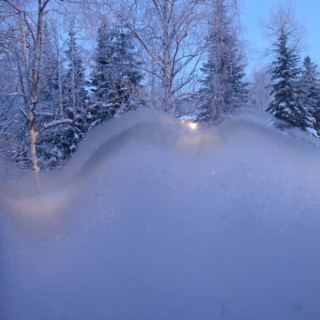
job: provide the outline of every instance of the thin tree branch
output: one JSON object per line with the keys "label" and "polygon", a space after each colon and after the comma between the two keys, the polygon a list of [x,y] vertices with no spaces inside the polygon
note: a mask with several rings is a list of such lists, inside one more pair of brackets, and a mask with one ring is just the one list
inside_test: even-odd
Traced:
{"label": "thin tree branch", "polygon": [[63,120],[58,120],[52,121],[46,124],[44,124],[42,130],[39,131],[36,136],[35,143],[37,143],[42,134],[47,130],[56,126],[64,124],[69,124],[71,125],[76,123],[71,119],[61,119]]}

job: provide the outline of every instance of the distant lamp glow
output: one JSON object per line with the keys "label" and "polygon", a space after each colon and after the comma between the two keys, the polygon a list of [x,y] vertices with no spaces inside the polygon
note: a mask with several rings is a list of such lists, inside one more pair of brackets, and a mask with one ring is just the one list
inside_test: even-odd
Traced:
{"label": "distant lamp glow", "polygon": [[179,119],[182,125],[186,126],[187,127],[192,130],[198,129],[197,128],[197,123],[195,121],[196,116],[195,118],[195,116],[185,115],[183,117],[182,115]]}
{"label": "distant lamp glow", "polygon": [[188,125],[191,130],[196,130],[197,128],[197,123],[193,122],[190,122]]}

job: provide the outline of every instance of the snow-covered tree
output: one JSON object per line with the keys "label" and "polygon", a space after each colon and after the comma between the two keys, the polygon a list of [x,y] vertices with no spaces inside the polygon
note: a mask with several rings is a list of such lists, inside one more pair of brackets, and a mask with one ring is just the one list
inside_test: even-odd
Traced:
{"label": "snow-covered tree", "polygon": [[140,54],[143,54],[144,67],[147,72],[147,77],[150,77],[150,99],[155,108],[174,114],[177,104],[181,98],[196,94],[195,86],[197,79],[196,75],[197,69],[204,47],[202,33],[202,28],[205,23],[203,17],[204,11],[202,11],[204,2],[203,0],[177,0],[173,1],[169,0],[133,0],[131,1],[122,1],[125,5],[120,8],[118,14],[135,36],[140,46]]}
{"label": "snow-covered tree", "polygon": [[61,86],[59,84],[59,73],[62,73],[61,67],[62,63],[60,58],[57,53],[57,49],[54,42],[54,37],[52,32],[46,23],[44,26],[43,52],[42,71],[42,78],[40,83],[39,94],[39,101],[43,106],[43,111],[51,112],[53,115],[55,112],[57,107],[60,103],[60,94],[59,90]]}
{"label": "snow-covered tree", "polygon": [[[16,63],[16,68],[15,66],[17,86],[13,87],[8,94],[15,98],[14,107],[17,113],[21,113],[19,121],[22,125],[23,129],[20,137],[16,137],[20,142],[21,145],[26,145],[28,150],[23,154],[19,153],[25,158],[29,158],[33,172],[39,172],[37,148],[38,142],[42,139],[43,135],[48,130],[60,125],[73,123],[73,119],[63,118],[51,120],[46,118],[44,105],[40,101],[40,89],[43,83],[44,76],[43,72],[44,54],[44,27],[49,12],[49,8],[53,1],[47,0],[43,0],[23,2],[18,1],[4,0],[6,7],[7,5],[8,19],[2,21],[6,31],[12,35],[10,42],[5,43],[6,52]],[[16,116],[12,121],[18,120]]]}
{"label": "snow-covered tree", "polygon": [[41,139],[38,143],[37,148],[39,166],[45,170],[56,168],[61,166],[63,161],[69,158],[71,153],[75,151],[80,140],[85,134],[84,129],[78,124],[79,116],[84,108],[86,96],[86,92],[84,88],[84,69],[81,62],[81,58],[78,53],[74,33],[70,31],[68,41],[68,48],[66,55],[68,66],[67,71],[63,67],[63,63],[57,41],[57,36],[52,29],[45,25],[44,32],[42,75],[39,93],[39,104],[41,105],[42,113],[38,121],[45,122],[43,121],[59,122],[61,118],[66,117],[72,121],[72,125],[68,124],[62,124],[43,133]]}
{"label": "snow-covered tree", "polygon": [[249,98],[248,105],[252,106],[257,109],[263,111],[267,109],[271,101],[271,94],[270,96],[271,88],[271,76],[269,72],[270,67],[269,65],[265,65],[261,67],[254,70],[253,71],[250,78],[250,83],[248,87],[249,93]]}
{"label": "snow-covered tree", "polygon": [[273,95],[273,99],[270,104],[267,110],[278,118],[304,130],[313,126],[313,119],[305,106],[301,105],[298,96],[299,92],[298,83],[301,70],[299,67],[299,62],[300,58],[293,48],[288,47],[288,33],[284,27],[280,29],[280,33],[277,41],[274,45],[275,60],[273,61],[271,71],[273,84],[271,94]]}
{"label": "snow-covered tree", "polygon": [[235,10],[238,8],[227,6],[227,0],[212,0],[212,10],[209,17],[209,34],[207,39],[208,45],[208,59],[201,69],[204,74],[204,78],[202,81],[202,87],[199,92],[202,110],[198,117],[198,121],[220,121],[228,115],[233,114],[236,110],[247,102],[247,98],[248,92],[246,88],[247,85],[243,79],[245,75],[244,70],[244,66],[240,43],[237,36],[237,32],[231,9]]}
{"label": "snow-covered tree", "polygon": [[64,102],[65,111],[70,117],[74,117],[78,110],[84,109],[87,101],[87,93],[85,89],[86,82],[85,81],[85,70],[82,59],[77,42],[76,33],[72,22],[69,32],[66,54],[68,66],[65,84],[66,90],[66,98]]}
{"label": "snow-covered tree", "polygon": [[95,68],[93,72],[91,81],[93,89],[95,102],[97,106],[93,108],[91,113],[94,121],[104,121],[104,120],[134,109],[142,102],[142,98],[141,82],[143,75],[139,69],[139,63],[136,56],[136,52],[134,47],[132,34],[125,30],[119,26],[115,26],[109,29],[104,25],[98,29],[98,35],[95,62]]}
{"label": "snow-covered tree", "polygon": [[303,62],[303,66],[301,74],[299,81],[299,102],[307,111],[314,119],[313,126],[312,128],[319,132],[320,114],[320,85],[319,72],[316,64],[312,62],[311,58],[308,56],[306,56]]}

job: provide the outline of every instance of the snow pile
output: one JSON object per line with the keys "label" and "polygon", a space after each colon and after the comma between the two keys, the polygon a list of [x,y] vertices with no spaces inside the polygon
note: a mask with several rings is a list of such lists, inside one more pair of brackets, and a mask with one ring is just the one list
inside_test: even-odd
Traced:
{"label": "snow pile", "polygon": [[231,320],[283,320],[320,319],[320,258],[319,149],[276,131],[254,116],[243,117],[226,123],[219,128],[189,130],[176,121],[147,114],[137,114],[135,118],[108,123],[89,138],[67,170],[53,176],[41,176],[42,195],[32,194],[28,179],[19,183],[20,187],[2,186],[2,210],[0,216],[0,320],[85,320],[89,319],[190,320],[226,319]]}

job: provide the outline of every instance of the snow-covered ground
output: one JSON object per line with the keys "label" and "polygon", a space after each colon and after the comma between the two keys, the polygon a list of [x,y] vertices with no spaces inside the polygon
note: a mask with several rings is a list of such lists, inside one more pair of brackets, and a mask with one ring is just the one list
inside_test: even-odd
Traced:
{"label": "snow-covered ground", "polygon": [[158,115],[138,113],[130,118],[117,120],[96,131],[87,140],[63,172],[41,176],[42,194],[36,196],[29,176],[18,182],[3,183],[0,222],[0,320],[248,320],[320,320],[320,151],[312,145],[284,134],[267,125],[267,120],[254,115],[244,115],[219,127],[190,130],[176,121]]}

